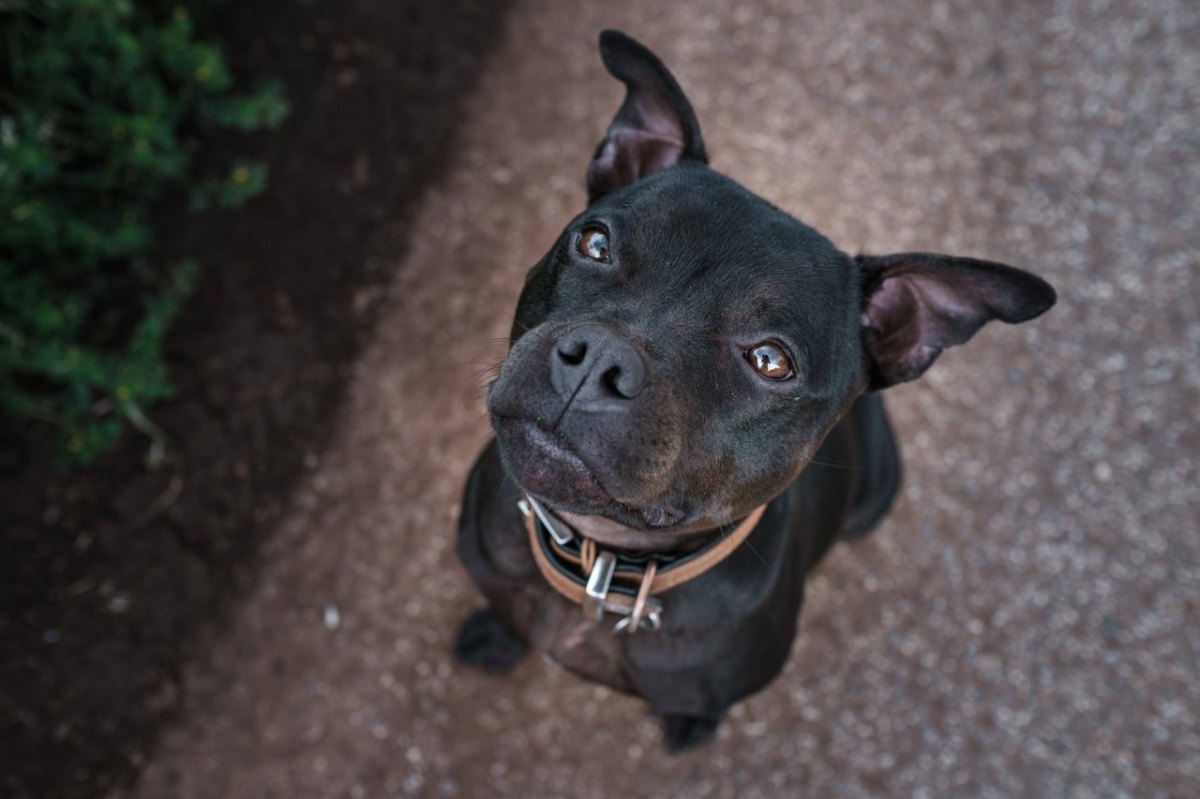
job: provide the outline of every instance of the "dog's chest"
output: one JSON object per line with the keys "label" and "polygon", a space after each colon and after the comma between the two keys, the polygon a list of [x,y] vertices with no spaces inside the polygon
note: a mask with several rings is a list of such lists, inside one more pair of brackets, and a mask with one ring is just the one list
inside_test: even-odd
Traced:
{"label": "dog's chest", "polygon": [[564,600],[546,586],[539,586],[532,592],[527,632],[528,639],[534,648],[559,665],[579,675],[624,691],[632,690],[623,663],[626,653],[627,637],[612,633],[614,619],[608,615],[600,622],[584,617],[580,607]]}

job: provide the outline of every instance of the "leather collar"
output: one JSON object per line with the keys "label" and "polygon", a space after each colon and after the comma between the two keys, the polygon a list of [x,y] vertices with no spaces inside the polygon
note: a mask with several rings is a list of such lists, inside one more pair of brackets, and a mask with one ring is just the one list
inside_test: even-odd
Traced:
{"label": "leather collar", "polygon": [[586,617],[599,620],[608,612],[620,615],[613,631],[633,633],[642,630],[657,630],[661,625],[663,606],[659,595],[710,570],[730,555],[753,532],[767,505],[757,507],[729,535],[721,535],[700,549],[682,554],[652,552],[636,554],[603,547],[593,540],[579,535],[563,522],[554,518],[530,496],[517,503],[523,513],[534,559],[544,578],[560,595],[581,606]]}

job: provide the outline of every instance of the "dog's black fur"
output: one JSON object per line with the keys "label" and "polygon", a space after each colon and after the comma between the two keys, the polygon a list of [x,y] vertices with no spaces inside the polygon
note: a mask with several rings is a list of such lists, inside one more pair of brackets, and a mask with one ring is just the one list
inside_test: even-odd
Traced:
{"label": "dog's black fur", "polygon": [[[465,623],[456,648],[461,659],[502,672],[530,645],[584,676],[644,697],[664,720],[668,748],[682,749],[708,738],[729,705],[764,686],[782,668],[793,640],[806,575],[835,541],[868,533],[889,507],[899,485],[900,459],[878,390],[922,375],[944,348],[964,342],[991,318],[1015,324],[1037,317],[1055,302],[1054,290],[1038,277],[1000,264],[928,254],[847,256],[817,232],[709,168],[696,116],[672,76],[651,52],[623,34],[608,30],[599,38],[603,62],[628,93],[588,169],[589,207],[571,222],[527,278],[512,330],[511,350],[489,392],[488,405],[497,436],[477,461],[466,488],[458,541],[459,557],[490,603]],[[613,636],[611,618],[594,623],[551,589],[536,568],[515,500],[526,492],[580,531],[608,546],[637,550],[687,550],[726,532],[759,504],[770,503],[748,542],[714,569],[667,593],[661,631]]]}

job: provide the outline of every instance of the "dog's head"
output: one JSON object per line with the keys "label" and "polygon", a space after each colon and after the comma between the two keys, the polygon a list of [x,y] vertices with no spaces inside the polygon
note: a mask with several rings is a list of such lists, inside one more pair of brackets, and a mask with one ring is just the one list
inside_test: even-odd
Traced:
{"label": "dog's head", "polygon": [[947,348],[964,342],[991,318],[1015,324],[1040,315],[1056,301],[1052,287],[1030,274],[996,263],[937,255],[849,256],[816,231],[709,168],[695,113],[671,74],[649,50],[621,33],[606,30],[599,39],[606,68],[627,86],[626,97],[587,169],[588,208],[568,224],[545,257],[530,272],[517,309],[510,352],[487,399],[506,469],[522,488],[557,510],[602,517],[640,530],[695,530],[727,523],[781,492],[802,470],[832,427],[860,393],[915,379]]}

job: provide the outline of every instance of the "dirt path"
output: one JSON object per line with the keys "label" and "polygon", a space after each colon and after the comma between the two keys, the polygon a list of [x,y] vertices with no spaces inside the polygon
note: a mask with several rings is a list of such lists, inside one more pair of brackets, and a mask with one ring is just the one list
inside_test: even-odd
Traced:
{"label": "dirt path", "polygon": [[[761,0],[732,15],[721,4],[519,3],[495,31],[499,46],[469,102],[447,175],[426,194],[396,278],[382,296],[375,338],[348,372],[352,383],[328,447],[301,482],[265,553],[259,581],[205,657],[185,671],[185,716],[163,739],[136,792],[141,797],[608,796],[1188,796],[1200,794],[1200,677],[1197,416],[1200,405],[1200,276],[1196,271],[1200,145],[1195,136],[1200,26],[1194,5],[1163,2],[1153,14],[1119,3],[1012,4],[988,17],[968,3],[882,3],[852,13],[833,0],[799,4]],[[1040,271],[1061,289],[1061,307],[1028,329],[988,329],[967,353],[950,353],[925,382],[894,391],[892,406],[908,462],[905,495],[889,522],[863,545],[837,549],[812,584],[797,646],[784,677],[734,711],[713,747],[670,760],[660,754],[657,729],[638,702],[584,683],[533,657],[499,681],[459,667],[447,655],[456,625],[478,600],[452,556],[452,531],[462,478],[488,432],[479,401],[479,372],[497,360],[523,273],[582,204],[582,167],[621,94],[597,63],[594,33],[619,26],[651,44],[673,68],[695,104],[716,165],[854,250],[940,249],[1008,261]],[[363,253],[391,253],[400,231],[379,227]],[[371,31],[344,31],[351,52]]]}

